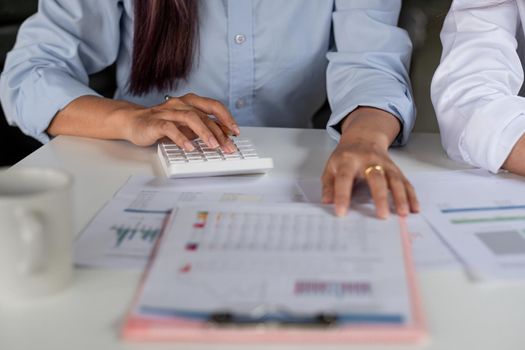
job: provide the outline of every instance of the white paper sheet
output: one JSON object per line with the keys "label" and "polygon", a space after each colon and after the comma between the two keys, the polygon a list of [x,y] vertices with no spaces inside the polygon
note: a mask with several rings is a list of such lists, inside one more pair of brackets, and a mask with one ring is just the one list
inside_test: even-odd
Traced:
{"label": "white paper sheet", "polygon": [[412,173],[406,174],[416,189],[419,200],[422,205],[424,211],[427,208],[431,208],[436,205],[442,208],[449,206],[471,206],[475,207],[490,202],[501,202],[519,200],[525,195],[525,178],[516,176],[509,173],[502,173],[495,175],[483,170],[476,169],[459,171]]}
{"label": "white paper sheet", "polygon": [[[126,241],[124,245],[115,245],[118,236],[114,227],[120,225],[122,230],[140,227],[142,222],[160,229],[166,213],[180,202],[219,202],[262,203],[310,201],[314,203],[321,203],[321,185],[319,179],[304,179],[297,181],[284,178],[270,178],[262,176],[242,176],[207,178],[185,179],[169,179],[146,176],[132,176],[109,203],[103,208],[84,230],[75,245],[75,262],[81,266],[140,269],[144,266],[152,246],[151,241],[136,239],[139,235],[128,233],[133,243]],[[423,207],[428,207],[435,203],[445,204],[461,200],[462,204],[476,205],[487,198],[487,192],[469,184],[481,181],[484,187],[487,182],[498,188],[502,198],[516,194],[516,186],[523,186],[523,180],[506,174],[493,176],[482,170],[452,172],[408,174],[416,188]],[[460,266],[455,256],[431,227],[420,216],[410,215],[408,219],[408,226],[413,238],[413,252],[416,266],[418,270],[451,268],[456,268]],[[370,198],[366,186],[358,186],[354,192],[353,204],[370,204]],[[373,216],[373,208],[369,207],[369,213]],[[468,195],[457,196],[463,191]]]}
{"label": "white paper sheet", "polygon": [[[411,238],[413,250],[413,257],[416,268],[421,271],[425,270],[442,269],[453,269],[462,268],[456,257],[427,222],[422,215],[416,215],[412,214],[407,217],[407,225]],[[319,179],[302,179],[297,181],[308,201],[314,203],[321,203],[321,184]],[[364,184],[358,184],[354,190],[354,195],[352,199],[352,203],[362,206],[366,204],[372,205],[368,189]],[[373,213],[373,207],[369,210]]]}
{"label": "white paper sheet", "polygon": [[115,268],[143,269],[152,247],[160,233],[167,215],[165,211],[160,212],[146,211],[142,212],[126,211],[130,203],[129,199],[123,198],[115,198],[104,206],[83,231],[75,243],[74,258],[76,265],[83,266],[104,268],[108,267]]}
{"label": "white paper sheet", "polygon": [[295,203],[266,205],[227,206],[216,204],[185,206],[177,209],[165,233],[147,277],[137,310],[144,315],[165,317],[191,314],[195,316],[224,311],[259,317],[261,313],[286,313],[297,315],[325,313],[359,315],[391,320],[397,317],[399,323],[411,323],[411,307],[398,217],[392,217],[388,220],[377,220],[355,210],[345,218],[336,218],[330,209],[308,204]]}
{"label": "white paper sheet", "polygon": [[77,265],[86,267],[142,269],[145,265],[155,241],[162,228],[162,223],[173,207],[181,203],[213,202],[228,203],[258,203],[303,202],[305,199],[295,180],[280,178],[271,178],[256,176],[242,176],[171,180],[146,176],[132,176],[124,186],[116,193],[115,197],[102,208],[85,228],[75,243],[74,258]]}
{"label": "white paper sheet", "polygon": [[456,172],[411,174],[411,180],[417,189],[422,205],[422,213],[433,227],[464,264],[470,276],[476,280],[487,280],[525,278],[525,179],[506,173],[494,175],[482,170]]}
{"label": "white paper sheet", "polygon": [[432,210],[428,210],[425,215],[435,228],[439,228],[440,233],[465,263],[470,276],[476,280],[485,281],[501,279],[525,279],[525,200],[521,204],[512,205],[508,202],[504,205],[486,202],[482,205],[477,207],[466,207],[444,208],[436,207]]}

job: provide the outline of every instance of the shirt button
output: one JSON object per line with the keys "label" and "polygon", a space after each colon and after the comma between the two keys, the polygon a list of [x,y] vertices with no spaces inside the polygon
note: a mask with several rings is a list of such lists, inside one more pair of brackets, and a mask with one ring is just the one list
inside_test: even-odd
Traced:
{"label": "shirt button", "polygon": [[238,109],[240,109],[246,106],[246,100],[244,98],[240,98],[238,99],[237,99],[235,103],[235,107]]}
{"label": "shirt button", "polygon": [[243,44],[246,40],[246,39],[245,35],[241,34],[239,34],[234,37],[234,39],[235,43],[239,44]]}

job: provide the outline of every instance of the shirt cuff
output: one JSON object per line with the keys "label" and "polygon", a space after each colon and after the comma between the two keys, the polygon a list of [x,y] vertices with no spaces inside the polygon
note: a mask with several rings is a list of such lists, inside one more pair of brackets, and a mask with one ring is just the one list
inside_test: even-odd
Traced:
{"label": "shirt cuff", "polygon": [[401,125],[401,130],[397,138],[393,141],[392,146],[400,146],[406,144],[409,135],[413,126],[413,122],[408,123],[402,118],[398,108],[394,105],[386,102],[380,103],[376,101],[370,101],[357,104],[354,103],[339,109],[333,110],[330,118],[327,124],[327,131],[329,135],[338,142],[341,136],[341,124],[346,116],[359,107],[371,107],[383,110],[391,114],[397,118]]}
{"label": "shirt cuff", "polygon": [[517,96],[513,96],[500,99],[496,102],[489,103],[479,110],[474,112],[467,125],[464,132],[461,136],[459,144],[460,153],[465,161],[471,164],[487,169],[493,173],[497,173],[509,155],[516,143],[525,132],[525,98]]}
{"label": "shirt cuff", "polygon": [[[46,69],[37,79],[26,79],[23,84],[18,101],[19,104],[17,110],[18,118],[15,118],[15,122],[22,131],[43,143],[47,143],[50,139],[46,131],[55,115],[75,99],[86,95],[101,96],[84,83],[79,81],[59,70]],[[36,72],[33,74],[40,74]]]}

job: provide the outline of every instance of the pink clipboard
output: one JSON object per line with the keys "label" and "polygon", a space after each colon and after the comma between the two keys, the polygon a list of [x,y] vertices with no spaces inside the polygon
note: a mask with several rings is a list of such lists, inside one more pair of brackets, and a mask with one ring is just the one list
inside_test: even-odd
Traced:
{"label": "pink clipboard", "polygon": [[124,322],[121,332],[122,338],[127,341],[144,342],[179,342],[224,343],[236,344],[245,343],[326,343],[330,344],[353,343],[418,343],[426,339],[427,335],[426,323],[423,316],[421,302],[415,279],[415,271],[412,256],[411,243],[405,219],[400,218],[401,236],[408,287],[410,295],[412,316],[413,323],[406,325],[360,325],[338,326],[331,328],[299,328],[250,327],[226,328],[214,326],[206,322],[172,318],[164,319],[146,317],[135,313],[136,305],[142,292],[144,282],[157,252],[159,243],[155,248]]}

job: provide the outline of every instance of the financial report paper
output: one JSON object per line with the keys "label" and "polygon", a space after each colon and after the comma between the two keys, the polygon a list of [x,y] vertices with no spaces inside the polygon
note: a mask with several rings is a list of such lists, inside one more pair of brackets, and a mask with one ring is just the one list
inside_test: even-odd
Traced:
{"label": "financial report paper", "polygon": [[74,253],[75,263],[80,266],[106,268],[143,269],[155,242],[162,230],[164,222],[174,206],[183,203],[211,202],[244,204],[259,203],[300,202],[306,201],[295,180],[254,176],[216,177],[213,181],[200,179],[167,179],[148,176],[132,176],[107,204],[91,220],[75,242]]}
{"label": "financial report paper", "polygon": [[[320,204],[321,183],[319,179],[302,179],[250,176],[216,177],[211,182],[209,178],[186,179],[168,179],[149,176],[132,176],[115,195],[94,217],[83,230],[75,243],[74,252],[75,263],[79,266],[101,268],[140,269],[144,268],[156,239],[160,234],[165,220],[172,208],[180,203],[212,202],[245,204],[256,203],[273,203],[306,202]],[[411,237],[415,264],[418,269],[428,269],[459,268],[455,257],[421,216],[412,215],[407,218],[408,229]],[[358,190],[354,203],[366,205],[371,203],[369,193]],[[373,206],[368,205],[369,214],[373,215]]]}
{"label": "financial report paper", "polygon": [[411,324],[413,311],[407,273],[407,263],[399,218],[393,217],[387,220],[379,220],[355,210],[343,219],[334,216],[329,208],[300,203],[235,206],[215,203],[185,206],[176,209],[157,249],[156,255],[152,261],[135,311],[144,316],[157,317],[188,317],[204,321],[212,312],[227,311],[235,314],[260,316],[273,314],[300,315],[332,313],[346,320],[378,324]]}
{"label": "financial report paper", "polygon": [[479,170],[470,170],[457,172],[446,172],[439,174],[420,174],[412,177],[412,181],[418,192],[422,205],[422,214],[460,260],[471,278],[478,281],[488,281],[520,279],[525,278],[525,179],[508,173],[494,174]]}

